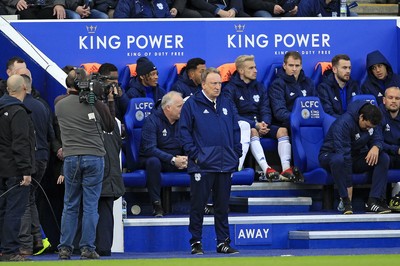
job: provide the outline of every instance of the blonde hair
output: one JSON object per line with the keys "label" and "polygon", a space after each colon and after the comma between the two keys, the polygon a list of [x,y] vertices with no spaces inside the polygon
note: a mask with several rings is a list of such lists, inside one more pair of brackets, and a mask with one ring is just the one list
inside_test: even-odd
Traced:
{"label": "blonde hair", "polygon": [[244,63],[247,61],[254,61],[254,55],[241,55],[236,58],[235,63],[236,69],[240,69],[244,67]]}

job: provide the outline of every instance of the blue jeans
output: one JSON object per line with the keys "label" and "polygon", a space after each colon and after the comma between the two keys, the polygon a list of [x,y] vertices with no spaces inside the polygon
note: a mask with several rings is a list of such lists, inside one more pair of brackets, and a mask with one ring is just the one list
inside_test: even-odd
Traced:
{"label": "blue jeans", "polygon": [[[90,10],[91,14],[86,18],[97,19],[107,19],[109,18],[107,14],[102,12],[95,9],[92,9]],[[81,19],[80,15],[76,12],[68,9],[65,9],[66,13],[66,17],[69,19]]]}
{"label": "blue jeans", "polygon": [[[0,195],[4,195],[0,199],[0,243],[1,245],[0,250],[3,254],[19,254],[20,243],[18,238],[21,225],[21,218],[25,211],[29,196],[30,186],[20,186],[19,184],[23,177],[17,177],[1,178],[0,176]],[[4,194],[8,189],[8,193]]]}
{"label": "blue jeans", "polygon": [[78,222],[78,217],[81,200],[83,201],[82,234],[79,245],[80,250],[85,246],[90,250],[95,250],[96,229],[99,217],[98,212],[98,202],[102,187],[102,183],[104,172],[104,158],[98,156],[83,155],[79,156],[69,156],[65,158],[64,163],[65,190],[64,201],[64,205],[61,224],[61,234],[59,247],[66,247],[72,250],[74,249],[73,242],[77,230]]}

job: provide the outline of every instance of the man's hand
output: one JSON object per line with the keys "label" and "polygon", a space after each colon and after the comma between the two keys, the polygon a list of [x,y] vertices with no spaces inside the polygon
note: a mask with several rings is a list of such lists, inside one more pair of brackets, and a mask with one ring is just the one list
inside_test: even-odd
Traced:
{"label": "man's hand", "polygon": [[57,152],[57,156],[59,160],[63,160],[64,158],[63,157],[63,153],[62,148],[59,148]]}
{"label": "man's hand", "polygon": [[30,175],[28,176],[23,176],[23,180],[20,182],[20,186],[29,186],[31,183],[31,177]]}
{"label": "man's hand", "polygon": [[66,13],[64,7],[61,5],[55,5],[53,9],[53,16],[56,16],[58,20],[59,19],[65,19],[66,17]]}
{"label": "man's hand", "polygon": [[175,8],[171,8],[170,11],[170,13],[172,17],[176,17],[178,13],[177,9]]}
{"label": "man's hand", "polygon": [[279,15],[285,13],[285,10],[279,5],[275,5],[274,8],[273,12],[275,15]]}
{"label": "man's hand", "polygon": [[186,169],[187,167],[188,161],[188,157],[186,156],[182,156],[178,155],[174,157],[176,158],[175,161],[175,166],[179,169]]}
{"label": "man's hand", "polygon": [[271,130],[268,128],[268,124],[266,124],[263,120],[262,122],[256,123],[256,129],[257,129],[260,136],[265,135]]}
{"label": "man's hand", "polygon": [[16,3],[16,8],[19,12],[20,11],[24,10],[28,8],[28,5],[26,1],[24,0],[19,0],[17,4]]}
{"label": "man's hand", "polygon": [[62,184],[64,181],[64,175],[59,175],[59,176],[57,180],[57,184]]}
{"label": "man's hand", "polygon": [[368,165],[371,166],[376,165],[378,162],[379,152],[379,148],[377,146],[373,146],[369,151],[366,157],[365,158]]}

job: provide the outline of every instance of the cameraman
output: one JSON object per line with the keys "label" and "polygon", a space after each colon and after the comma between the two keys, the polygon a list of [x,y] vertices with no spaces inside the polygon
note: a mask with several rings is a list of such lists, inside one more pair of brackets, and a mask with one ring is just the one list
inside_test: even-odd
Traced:
{"label": "cameraman", "polygon": [[98,222],[98,202],[101,192],[104,170],[104,159],[105,151],[102,132],[112,132],[114,128],[114,120],[105,104],[94,97],[92,88],[96,89],[97,82],[87,80],[86,72],[82,69],[77,69],[70,72],[66,79],[67,87],[71,88],[68,95],[59,98],[55,105],[55,112],[60,126],[64,164],[65,187],[64,204],[61,225],[61,232],[59,248],[59,259],[70,259],[73,248],[73,242],[77,229],[79,208],[82,198],[83,204],[82,235],[79,245],[81,252],[81,259],[100,259],[95,250],[96,227]]}

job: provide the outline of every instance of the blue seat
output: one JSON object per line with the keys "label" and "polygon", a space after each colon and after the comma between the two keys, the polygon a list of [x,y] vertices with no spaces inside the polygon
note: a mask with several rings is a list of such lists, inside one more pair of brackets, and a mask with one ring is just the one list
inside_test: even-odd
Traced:
{"label": "blue seat", "polygon": [[186,63],[175,63],[173,67],[168,74],[167,78],[165,82],[164,87],[166,91],[170,91],[171,88],[176,81],[177,81],[179,74],[181,74],[182,69],[186,66]]}
{"label": "blue seat", "polygon": [[314,70],[310,78],[314,81],[314,84],[317,89],[318,86],[322,80],[324,72],[327,70],[332,68],[332,66],[331,62],[319,62],[315,65]]}
{"label": "blue seat", "polygon": [[126,165],[128,172],[122,175],[124,180],[125,186],[138,186],[142,187],[146,185],[146,178],[145,171],[138,169],[139,157],[139,152],[141,136],[141,129],[143,125],[145,118],[150,114],[154,104],[153,100],[150,98],[131,98],[126,113],[124,117],[127,136],[128,139],[126,145]]}
{"label": "blue seat", "polygon": [[370,94],[360,94],[352,96],[351,101],[352,102],[359,100],[361,100],[369,102],[377,106],[378,106],[375,96]]}
{"label": "blue seat", "polygon": [[136,76],[136,64],[129,64],[125,66],[119,74],[119,79],[120,87],[126,91],[128,88],[129,82],[132,77]]}
{"label": "blue seat", "polygon": [[266,73],[262,80],[262,82],[267,90],[272,82],[275,78],[276,75],[279,68],[282,67],[282,63],[272,63],[270,67]]}
{"label": "blue seat", "polygon": [[298,97],[295,102],[291,115],[292,146],[294,166],[298,167],[304,176],[304,183],[311,184],[321,184],[326,185],[333,184],[333,180],[327,171],[320,166],[318,158],[319,152],[329,128],[335,119],[335,118],[325,113],[318,97]]}

